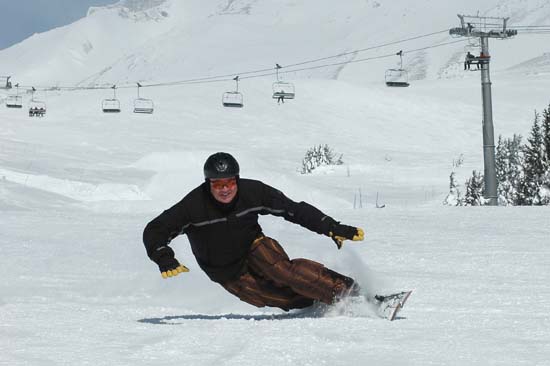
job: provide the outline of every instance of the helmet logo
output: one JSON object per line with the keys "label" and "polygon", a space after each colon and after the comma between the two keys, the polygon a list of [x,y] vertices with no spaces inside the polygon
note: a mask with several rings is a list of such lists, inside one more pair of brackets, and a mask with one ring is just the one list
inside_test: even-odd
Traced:
{"label": "helmet logo", "polygon": [[228,167],[228,165],[226,161],[218,161],[216,165],[216,170],[219,172],[223,172],[227,171]]}

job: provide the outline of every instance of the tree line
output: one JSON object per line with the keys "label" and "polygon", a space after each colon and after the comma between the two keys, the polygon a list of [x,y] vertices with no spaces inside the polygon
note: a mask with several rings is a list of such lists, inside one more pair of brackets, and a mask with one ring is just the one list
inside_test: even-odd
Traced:
{"label": "tree line", "polygon": [[[550,106],[541,113],[535,112],[534,121],[528,138],[524,144],[521,135],[515,134],[510,138],[499,137],[495,153],[496,173],[498,184],[497,189],[499,205],[550,205]],[[484,178],[482,173],[475,170],[465,183],[465,190],[464,195],[459,188],[454,170],[450,176],[450,191],[443,204],[458,206],[476,206],[485,204],[484,193]]]}

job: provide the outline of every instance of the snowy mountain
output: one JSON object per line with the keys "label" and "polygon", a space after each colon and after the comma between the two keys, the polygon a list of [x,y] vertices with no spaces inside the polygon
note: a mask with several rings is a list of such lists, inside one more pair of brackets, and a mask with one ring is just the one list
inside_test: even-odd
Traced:
{"label": "snowy mountain", "polygon": [[[183,1],[161,0],[126,0],[110,6],[89,9],[88,16],[70,25],[37,35],[0,53],[3,74],[12,75],[23,85],[90,84],[118,84],[139,81],[170,81],[237,73],[273,67],[275,63],[287,65],[350,52],[451,28],[460,25],[456,14],[480,14],[485,16],[510,17],[509,25],[535,26],[544,24],[550,16],[550,5],[544,0],[497,0],[480,2],[471,0],[459,2],[423,0],[411,5],[406,1],[349,0],[344,6],[336,6],[330,1],[301,1],[287,0],[275,2],[253,0]],[[339,62],[391,54],[401,49],[405,50],[404,64],[414,80],[458,76],[462,59],[469,43],[463,42],[432,50],[407,53],[407,51],[430,46],[452,39],[446,31],[432,36],[401,44],[396,44],[329,60]],[[292,73],[292,78],[324,78],[365,83],[380,82],[386,68],[398,66],[399,59],[395,57]],[[549,51],[543,47],[532,48],[524,45],[539,42],[544,45],[543,37],[531,34],[529,43],[520,39],[491,42],[491,52],[500,61],[493,64],[495,70],[511,70],[533,62]],[[548,65],[544,62],[544,70],[548,72]]]}
{"label": "snowy mountain", "polygon": [[[310,365],[547,365],[550,358],[550,259],[548,207],[449,207],[441,205],[449,190],[449,174],[458,158],[464,163],[455,170],[459,184],[482,166],[480,73],[463,71],[463,53],[478,46],[449,36],[447,29],[458,25],[457,13],[510,16],[510,25],[548,25],[550,8],[546,1],[483,1],[461,1],[347,0],[344,4],[325,1],[262,1],[134,0],[89,10],[88,16],[68,26],[36,35],[0,53],[0,75],[11,75],[24,99],[22,109],[0,107],[0,353],[0,364],[13,366],[80,365]],[[170,244],[190,272],[164,281],[142,246],[142,231],[146,223],[202,182],[202,166],[207,156],[216,151],[229,151],[239,160],[242,177],[259,179],[277,188],[296,201],[305,200],[341,222],[365,228],[365,242],[347,243],[338,251],[331,240],[270,215],[259,219],[265,233],[277,239],[292,258],[304,257],[356,278],[368,294],[416,289],[399,318],[393,323],[380,318],[365,304],[343,303],[320,312],[292,312],[246,305],[209,280],[196,263],[185,235]],[[534,112],[549,107],[548,35],[520,33],[511,40],[490,40],[495,135],[529,134]],[[301,65],[309,69],[281,75],[296,85],[296,98],[279,105],[272,97],[274,63],[286,66],[342,53],[347,55]],[[307,149],[325,143],[343,156],[343,165],[323,167],[306,176],[298,172]],[[410,88],[388,88],[384,83],[385,70],[398,64],[400,48],[412,82]],[[81,86],[117,84],[121,113],[102,113],[102,101],[113,96],[112,89],[49,89],[53,86]],[[240,74],[245,108],[223,108],[221,94],[234,88],[233,75]],[[142,96],[154,100],[155,112],[149,116],[132,113],[137,81],[143,81]],[[29,118],[31,84],[48,109],[44,118]],[[222,81],[180,84],[171,82],[228,74]],[[370,50],[359,50],[433,33],[437,34]],[[266,69],[264,77],[247,78],[246,71]],[[0,100],[17,91],[0,89]],[[329,67],[309,68],[330,63],[340,63]]]}

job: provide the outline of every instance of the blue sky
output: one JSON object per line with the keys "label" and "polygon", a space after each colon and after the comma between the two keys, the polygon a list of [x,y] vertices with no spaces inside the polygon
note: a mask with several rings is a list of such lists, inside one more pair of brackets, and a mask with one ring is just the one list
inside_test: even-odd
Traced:
{"label": "blue sky", "polygon": [[35,33],[39,33],[57,27],[71,23],[85,16],[89,7],[116,3],[116,0],[0,0],[1,17],[0,26],[0,49],[3,49],[21,41]]}

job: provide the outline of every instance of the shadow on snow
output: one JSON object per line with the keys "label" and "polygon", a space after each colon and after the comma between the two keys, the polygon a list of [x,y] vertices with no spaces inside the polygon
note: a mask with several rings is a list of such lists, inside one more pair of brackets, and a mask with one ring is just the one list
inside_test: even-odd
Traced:
{"label": "shadow on snow", "polygon": [[265,320],[286,320],[308,318],[322,318],[324,313],[310,310],[304,310],[302,311],[298,311],[280,314],[232,314],[234,313],[217,315],[197,314],[167,316],[159,318],[146,318],[138,320],[138,322],[151,324],[168,325],[172,325],[183,324],[178,321],[193,320],[254,320],[258,321]]}
{"label": "shadow on snow", "polygon": [[[173,325],[182,324],[188,320],[254,320],[258,321],[265,320],[282,320],[305,319],[341,316],[359,318],[380,318],[381,316],[377,314],[373,307],[361,299],[355,299],[346,299],[335,304],[329,305],[318,303],[311,307],[298,310],[293,310],[287,313],[267,314],[236,314],[232,313],[226,314],[190,314],[160,317],[158,318],[146,318],[138,320],[138,322],[151,324],[168,325]],[[398,317],[394,320],[400,320],[406,318]]]}

